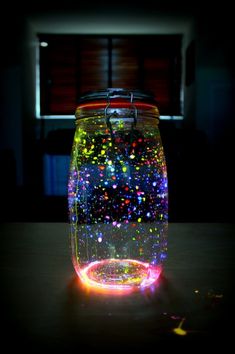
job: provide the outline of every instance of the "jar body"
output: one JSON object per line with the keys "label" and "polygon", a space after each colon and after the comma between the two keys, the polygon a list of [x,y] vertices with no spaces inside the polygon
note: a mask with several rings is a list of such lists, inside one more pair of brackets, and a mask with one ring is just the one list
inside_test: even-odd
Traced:
{"label": "jar body", "polygon": [[100,110],[98,114],[90,113],[86,118],[78,119],[72,149],[68,186],[68,200],[71,248],[73,265],[81,280],[89,286],[110,289],[131,289],[148,286],[155,282],[161,271],[163,262],[166,257],[168,218],[168,193],[166,163],[158,125],[158,119],[152,116],[148,116],[141,110],[135,119],[127,115],[126,110],[119,107],[118,114],[116,108],[112,109],[107,121],[107,114]]}

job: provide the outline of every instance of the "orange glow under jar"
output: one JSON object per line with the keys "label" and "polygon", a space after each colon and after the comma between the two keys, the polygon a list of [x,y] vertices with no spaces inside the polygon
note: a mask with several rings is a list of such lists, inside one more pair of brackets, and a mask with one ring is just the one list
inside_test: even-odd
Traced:
{"label": "orange glow under jar", "polygon": [[76,112],[76,127],[72,149],[68,183],[68,200],[71,248],[73,265],[78,275],[84,284],[91,288],[104,289],[115,291],[128,291],[147,287],[155,283],[160,275],[167,252],[168,210],[168,188],[166,163],[159,128],[159,114],[156,102],[150,94],[137,90],[115,89],[109,89],[88,93],[81,97]]}

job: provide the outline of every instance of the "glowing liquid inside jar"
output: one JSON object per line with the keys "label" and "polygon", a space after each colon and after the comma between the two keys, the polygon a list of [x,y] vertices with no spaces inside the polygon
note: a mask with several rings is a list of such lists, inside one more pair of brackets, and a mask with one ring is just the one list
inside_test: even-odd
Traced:
{"label": "glowing liquid inside jar", "polygon": [[117,101],[115,107],[111,107],[109,116],[103,113],[106,103],[97,111],[97,106],[88,105],[78,109],[79,114],[82,118],[78,120],[73,145],[69,175],[68,194],[72,256],[74,266],[76,271],[83,282],[90,287],[109,289],[136,289],[149,286],[157,280],[161,271],[163,262],[166,256],[168,217],[168,197],[166,165],[154,106],[134,104],[139,113],[135,120],[129,112],[133,109],[133,104],[122,109],[123,101]]}

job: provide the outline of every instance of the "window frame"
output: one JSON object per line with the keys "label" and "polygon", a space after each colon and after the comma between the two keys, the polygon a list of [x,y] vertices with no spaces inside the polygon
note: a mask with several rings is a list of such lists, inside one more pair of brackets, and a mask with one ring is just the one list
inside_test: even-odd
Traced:
{"label": "window frame", "polygon": [[[38,40],[36,48],[36,67],[35,74],[36,72],[35,83],[35,115],[36,119],[43,120],[41,119],[50,120],[69,120],[74,119],[74,115],[64,114],[41,114],[41,108],[40,85],[40,72],[41,68],[40,63],[40,48],[41,44],[39,38],[40,34],[38,34]],[[180,71],[181,71],[179,99],[180,109],[180,114],[176,115],[159,115],[162,120],[184,120],[183,111],[184,98],[183,79],[183,67],[182,54],[181,56],[181,67]],[[177,36],[175,35],[160,35],[156,34],[148,35],[93,35],[84,35],[77,34],[73,36],[80,37],[89,37],[106,38],[110,38],[114,39],[119,38],[145,37],[152,38],[167,36]],[[53,36],[49,34],[43,34],[43,36]],[[110,63],[108,69],[110,71]],[[176,35],[179,36],[184,37],[181,35]],[[58,34],[55,36],[59,36]],[[182,42],[181,45],[182,48]],[[60,35],[63,36],[65,35]]]}

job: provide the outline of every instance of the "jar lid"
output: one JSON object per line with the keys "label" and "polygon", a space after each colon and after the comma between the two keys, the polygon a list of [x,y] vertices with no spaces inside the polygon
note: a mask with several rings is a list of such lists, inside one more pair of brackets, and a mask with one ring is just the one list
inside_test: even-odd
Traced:
{"label": "jar lid", "polygon": [[107,113],[107,110],[114,110],[116,115],[118,110],[127,109],[134,112],[134,114],[137,114],[137,111],[145,111],[146,116],[148,115],[159,119],[159,112],[156,101],[154,95],[150,92],[137,89],[111,88],[101,90],[93,91],[89,91],[80,96],[76,110],[75,115],[76,119],[80,119],[90,115],[91,111],[95,111],[104,110],[105,114]]}
{"label": "jar lid", "polygon": [[108,102],[114,99],[124,99],[129,101],[132,103],[138,101],[143,101],[150,104],[155,105],[157,105],[157,103],[154,96],[152,92],[136,89],[113,88],[112,88],[108,88],[106,89],[94,91],[89,91],[80,96],[78,103],[79,104],[84,103],[89,101],[104,100],[108,101]]}

